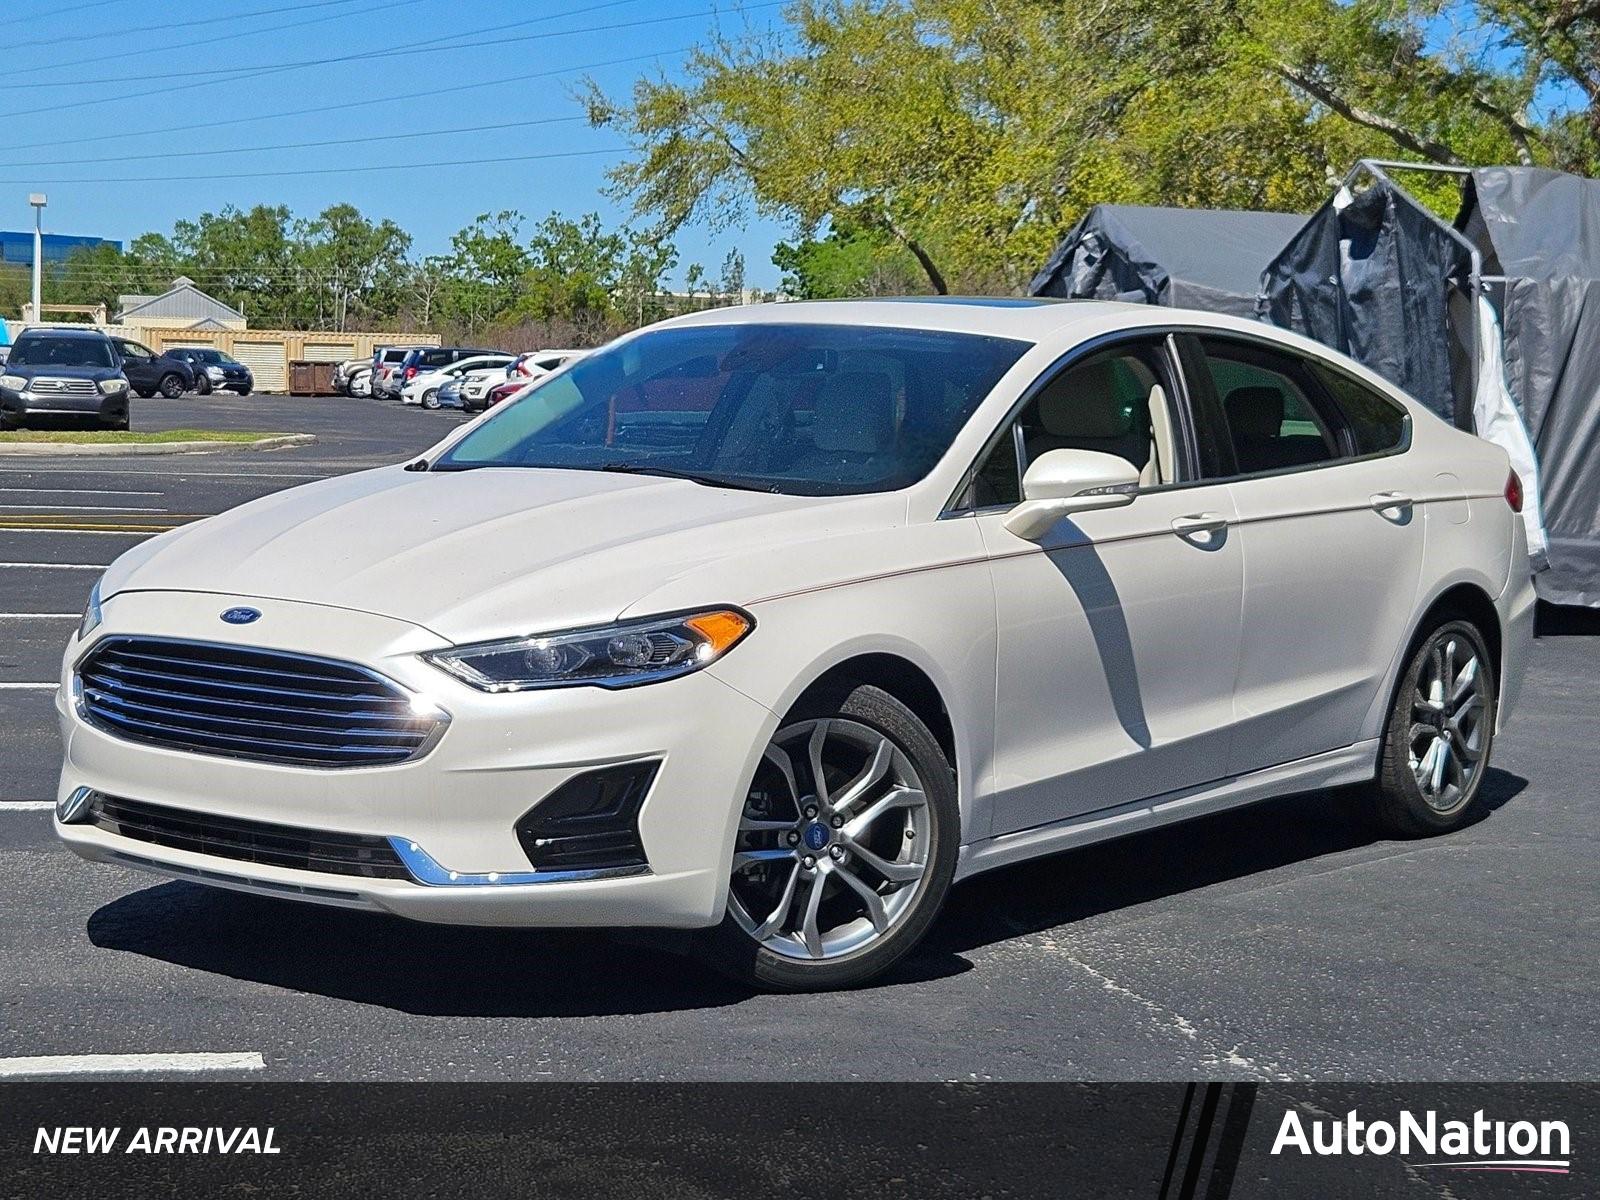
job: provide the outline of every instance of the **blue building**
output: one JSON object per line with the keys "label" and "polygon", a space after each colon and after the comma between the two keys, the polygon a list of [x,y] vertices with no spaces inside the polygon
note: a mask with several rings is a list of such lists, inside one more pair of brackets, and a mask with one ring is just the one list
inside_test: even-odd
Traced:
{"label": "blue building", "polygon": [[[63,262],[74,250],[109,243],[121,250],[121,243],[96,237],[54,234],[46,233],[43,237],[43,258],[46,263]],[[33,261],[33,231],[0,231],[0,264],[18,264],[31,266]]]}

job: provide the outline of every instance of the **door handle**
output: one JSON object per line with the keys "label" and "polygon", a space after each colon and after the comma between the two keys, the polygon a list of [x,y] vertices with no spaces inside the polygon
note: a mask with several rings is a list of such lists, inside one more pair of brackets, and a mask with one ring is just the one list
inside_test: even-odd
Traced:
{"label": "door handle", "polygon": [[1174,519],[1171,523],[1171,527],[1178,535],[1186,537],[1201,534],[1211,534],[1226,529],[1230,522],[1224,515],[1211,512],[1185,515]]}
{"label": "door handle", "polygon": [[1386,491],[1373,494],[1369,499],[1371,507],[1376,511],[1381,512],[1386,510],[1413,507],[1414,499],[1408,494],[1397,491]]}

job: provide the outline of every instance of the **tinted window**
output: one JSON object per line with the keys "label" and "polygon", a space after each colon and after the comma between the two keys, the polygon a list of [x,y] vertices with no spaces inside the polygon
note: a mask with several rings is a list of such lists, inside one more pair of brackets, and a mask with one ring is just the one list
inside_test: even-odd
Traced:
{"label": "tinted window", "polygon": [[109,342],[103,338],[39,336],[21,338],[13,348],[8,360],[12,366],[67,366],[110,367],[114,365]]}
{"label": "tinted window", "polygon": [[1407,431],[1408,415],[1402,407],[1350,376],[1317,363],[1314,368],[1343,415],[1358,455],[1379,454],[1395,450],[1404,443]]}
{"label": "tinted window", "polygon": [[1333,460],[1341,454],[1337,435],[1310,398],[1316,385],[1307,365],[1294,357],[1248,345],[1202,339],[1207,365],[1222,411],[1240,474],[1249,474],[1297,468]]}
{"label": "tinted window", "polygon": [[550,376],[466,436],[442,458],[437,469],[529,466],[692,474],[728,483],[793,494],[847,494],[898,489],[919,480],[932,468],[993,385],[1029,346],[1013,340],[943,332],[863,327],[753,324],[656,330],[581,359],[563,374]]}

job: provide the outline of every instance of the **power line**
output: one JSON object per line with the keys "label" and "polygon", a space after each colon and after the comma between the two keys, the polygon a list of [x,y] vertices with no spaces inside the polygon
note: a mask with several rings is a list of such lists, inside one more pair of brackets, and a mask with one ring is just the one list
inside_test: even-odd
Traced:
{"label": "power line", "polygon": [[[538,161],[627,153],[627,146],[601,149],[557,152],[520,156],[504,156],[488,159],[477,157],[469,159],[421,163],[386,164],[253,172],[230,172],[224,177],[229,179],[302,177],[335,174],[352,174],[400,170],[404,171]],[[66,186],[166,182],[209,182],[225,178],[214,173],[197,175],[163,175],[128,177],[100,177],[92,179],[14,179],[0,180],[0,185],[22,187],[35,185]]]}
{"label": "power line", "polygon": [[[324,65],[337,65],[400,56],[416,56],[417,49],[408,45],[314,59],[295,60],[238,67],[187,71],[185,78],[206,77],[179,90],[212,85],[218,82],[234,82],[263,75]],[[465,40],[539,24],[569,16],[580,16],[640,1],[636,0],[604,0],[599,3],[502,24],[447,34],[428,46],[428,51],[478,48],[477,43]],[[3,89],[74,86],[114,83],[103,78],[91,79],[53,80],[48,82],[0,85]],[[514,38],[502,38],[501,43],[519,40],[533,40],[553,34],[537,34]],[[67,65],[80,65],[98,60],[84,59]],[[189,44],[186,48],[209,44],[209,40]]]}
{"label": "power line", "polygon": [[95,158],[79,158],[22,162],[7,160],[4,165],[11,168],[29,168],[65,165],[91,165],[125,162],[192,158],[399,141],[438,136],[493,132],[550,124],[565,123],[586,120],[582,115],[571,115],[474,126],[416,131],[395,134],[203,150],[153,153]]}
{"label": "power line", "polygon": [[[164,95],[225,83],[236,83],[247,79],[313,67],[354,62],[366,62],[399,55],[415,56],[416,50],[407,48],[336,56],[328,58],[237,69],[226,77],[200,81],[179,87],[143,92],[125,92],[113,97],[105,97],[1,113],[0,120],[42,113],[50,113],[160,94]],[[717,8],[684,14],[591,26],[587,28],[522,35],[500,39],[498,46],[563,37],[650,26],[717,14]],[[608,3],[551,15],[541,20],[574,15],[627,3],[634,0],[608,0]],[[740,10],[746,12],[777,7],[787,4],[790,0],[766,0]],[[430,52],[480,48],[472,42],[459,45],[433,45]],[[76,81],[77,87],[101,81]],[[474,35],[462,34],[451,38]]]}
{"label": "power line", "polygon": [[[300,3],[225,15],[187,20],[183,24],[188,27],[209,25],[283,13],[330,7],[351,3],[355,0],[314,0],[310,3]],[[158,24],[90,33],[75,32],[71,39],[75,43],[109,39],[151,32],[164,32],[171,28],[170,21]],[[24,41],[7,41],[7,51],[27,47],[58,44],[62,39],[57,36]],[[50,66],[39,68],[43,70],[56,69]]]}
{"label": "power line", "polygon": [[40,20],[52,17],[68,15],[95,8],[105,7],[109,4],[122,2],[120,0],[91,0],[91,2],[64,9],[57,9],[47,12],[36,12],[13,17],[0,22],[0,27]]}
{"label": "power line", "polygon": [[126,130],[72,139],[54,139],[29,143],[10,143],[10,150],[52,148],[173,133],[186,133],[269,120],[341,111],[424,98],[431,99],[440,96],[523,83],[532,80],[633,63],[690,52],[693,47],[657,51],[596,62],[435,89],[421,97],[413,94],[389,95],[354,101],[183,125],[141,130]]}
{"label": "power line", "polygon": [[[350,10],[299,21],[289,22],[181,43],[169,43],[141,49],[56,62],[6,71],[6,78],[43,73],[58,73],[63,68],[159,54],[167,55],[267,33],[300,28],[415,4],[423,0],[398,0],[364,9]],[[83,81],[39,81],[0,84],[0,89],[8,90],[68,86],[82,86]],[[322,4],[304,7],[322,7],[329,4],[346,5],[356,0],[323,0]],[[207,24],[208,20],[190,24]],[[294,11],[292,9],[262,11]],[[107,82],[102,79],[93,82]]]}

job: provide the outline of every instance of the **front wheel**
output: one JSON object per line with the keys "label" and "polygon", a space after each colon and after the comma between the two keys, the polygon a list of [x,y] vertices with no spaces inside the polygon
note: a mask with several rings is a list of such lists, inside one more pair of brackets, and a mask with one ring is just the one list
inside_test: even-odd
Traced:
{"label": "front wheel", "polygon": [[208,376],[202,375],[197,376],[195,390],[198,395],[204,397],[210,395],[213,390],[213,386]]}
{"label": "front wheel", "polygon": [[440,407],[437,389],[431,389],[423,393],[421,400],[421,407],[432,410]]}
{"label": "front wheel", "polygon": [[818,991],[858,985],[886,971],[921,940],[942,906],[953,880],[959,839],[959,817],[954,776],[945,754],[925,724],[901,702],[877,687],[861,685],[798,709],[770,740],[744,802],[733,855],[727,916],[705,945],[712,965],[759,987],[776,991]]}
{"label": "front wheel", "polygon": [[182,396],[185,389],[182,381],[177,374],[167,374],[162,377],[159,383],[159,390],[162,396],[167,399],[176,399]]}
{"label": "front wheel", "polygon": [[1376,792],[1377,815],[1386,829],[1403,837],[1448,832],[1470,822],[1492,749],[1496,714],[1495,666],[1480,631],[1466,620],[1446,620],[1421,641],[1405,668],[1385,730]]}

